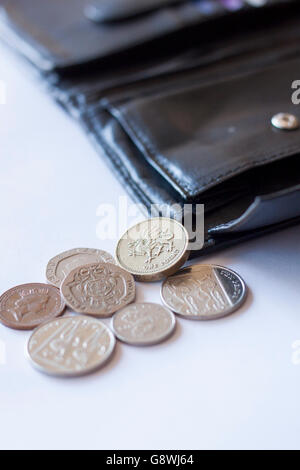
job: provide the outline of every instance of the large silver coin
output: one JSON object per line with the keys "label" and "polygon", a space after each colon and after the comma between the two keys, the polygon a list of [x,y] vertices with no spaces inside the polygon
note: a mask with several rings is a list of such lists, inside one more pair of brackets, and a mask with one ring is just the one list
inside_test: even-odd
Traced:
{"label": "large silver coin", "polygon": [[161,296],[163,301],[166,306],[182,317],[194,320],[212,320],[224,317],[232,313],[240,307],[246,298],[246,287],[244,282],[240,276],[233,271],[221,266],[211,265],[195,265],[181,270],[176,274],[166,279],[161,288]]}
{"label": "large silver coin", "polygon": [[50,260],[47,266],[46,273],[46,277],[48,282],[56,287],[60,287],[65,277],[74,269],[80,266],[92,263],[103,262],[107,262],[115,264],[115,260],[112,255],[102,250],[86,248],[76,248],[60,254]]}
{"label": "large silver coin", "polygon": [[160,305],[152,303],[136,303],[126,307],[113,316],[112,324],[113,330],[118,339],[123,342],[133,345],[140,346],[148,346],[160,343],[170,337],[176,326],[176,320],[174,315],[171,311]]}
{"label": "large silver coin", "polygon": [[76,312],[103,317],[108,317],[135,300],[135,282],[132,275],[118,266],[108,263],[97,263],[95,264],[90,264],[76,268],[65,278],[61,287],[61,292],[68,306]]}
{"label": "large silver coin", "polygon": [[95,371],[106,363],[113,353],[116,343],[114,335],[107,326],[100,321],[89,317],[81,316],[73,317],[66,317],[56,320],[44,324],[34,331],[28,343],[27,350],[30,359],[33,365],[41,371],[50,375],[63,376],[80,376]]}
{"label": "large silver coin", "polygon": [[151,282],[159,280],[176,272],[184,264],[187,259],[189,254],[188,250],[189,238],[186,229],[178,222],[172,219],[166,218],[152,218],[144,221],[130,228],[119,241],[117,246],[116,253],[117,261],[122,268],[133,274],[137,281]]}

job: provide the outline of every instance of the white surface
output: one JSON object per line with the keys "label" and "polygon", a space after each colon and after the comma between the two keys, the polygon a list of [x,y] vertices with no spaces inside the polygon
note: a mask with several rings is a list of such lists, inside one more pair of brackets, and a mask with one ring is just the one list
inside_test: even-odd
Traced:
{"label": "white surface", "polygon": [[[299,408],[300,365],[292,364],[292,343],[300,338],[300,277],[299,244],[300,226],[239,246],[206,259],[232,268],[243,276],[251,290],[246,306],[235,315],[212,323],[199,323],[180,320],[176,336],[163,345],[148,349],[119,345],[113,361],[106,368],[94,375],[76,380],[60,380],[41,375],[33,369],[24,357],[24,349],[29,333],[11,331],[0,325],[0,447],[10,449],[90,449],[178,449],[299,448],[300,417]],[[75,123],[64,114],[24,71],[23,64],[1,46],[1,80],[7,84],[7,104],[0,106],[1,173],[0,180],[1,221],[0,232],[1,261],[0,288],[1,292],[17,284],[43,281],[46,264],[51,257],[64,250],[79,246],[100,247],[113,253],[116,240],[102,242],[96,237],[97,207],[102,203],[118,204],[118,198],[126,194]],[[138,284],[138,301],[159,301],[159,284],[144,285]]]}

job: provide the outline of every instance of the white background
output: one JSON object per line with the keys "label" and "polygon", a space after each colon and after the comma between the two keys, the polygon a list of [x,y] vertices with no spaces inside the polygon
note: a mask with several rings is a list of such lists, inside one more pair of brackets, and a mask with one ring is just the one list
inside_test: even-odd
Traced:
{"label": "white background", "polygon": [[[24,357],[24,348],[30,333],[17,332],[0,325],[0,447],[6,449],[194,449],[300,448],[300,365],[295,365],[298,355],[293,356],[292,344],[300,338],[300,277],[299,242],[300,228],[296,227],[231,249],[205,259],[234,269],[244,277],[250,289],[247,303],[239,312],[225,319],[210,323],[179,320],[176,335],[165,344],[148,349],[139,349],[119,344],[112,362],[98,373],[85,378],[66,380],[50,378],[35,371]],[[113,253],[116,240],[102,241],[97,237],[97,208],[103,203],[117,204],[124,191],[76,124],[59,109],[28,73],[21,62],[2,46],[0,79],[7,85],[7,103],[0,106],[0,142],[1,162],[0,185],[1,222],[0,229],[0,292],[22,283],[44,281],[45,266],[51,257],[73,247],[98,247]],[[138,301],[159,301],[159,284],[149,285],[138,284]]]}

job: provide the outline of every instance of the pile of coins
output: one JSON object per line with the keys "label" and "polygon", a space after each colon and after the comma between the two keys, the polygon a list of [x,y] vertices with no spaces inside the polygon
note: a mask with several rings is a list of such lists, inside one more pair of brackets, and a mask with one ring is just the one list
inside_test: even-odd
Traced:
{"label": "pile of coins", "polygon": [[[128,344],[138,346],[148,346],[160,343],[172,335],[176,327],[176,321],[174,313],[184,318],[195,320],[214,320],[228,315],[241,306],[247,296],[245,282],[234,272],[224,267],[200,264],[180,269],[188,259],[189,238],[186,229],[176,220],[165,218],[153,218],[144,221],[129,229],[119,240],[116,250],[116,260],[108,253],[98,249],[78,248],[62,253],[49,261],[46,271],[46,277],[49,284],[28,284],[13,288],[0,297],[0,321],[7,327],[22,330],[34,330],[28,342],[27,351],[31,363],[44,373],[59,376],[76,376],[93,372],[102,366],[112,357],[117,339]],[[135,281],[149,282],[163,280],[161,288],[162,305],[151,303],[134,303],[136,292]],[[67,307],[77,314],[61,317]],[[111,329],[100,319],[112,317]]]}

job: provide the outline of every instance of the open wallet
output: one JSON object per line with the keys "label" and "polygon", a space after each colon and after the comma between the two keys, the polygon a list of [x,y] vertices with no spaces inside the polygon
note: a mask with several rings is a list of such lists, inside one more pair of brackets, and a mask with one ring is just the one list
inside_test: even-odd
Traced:
{"label": "open wallet", "polygon": [[57,102],[79,122],[131,196],[149,211],[153,204],[161,208],[172,208],[172,216],[181,219],[184,205],[194,208],[201,203],[205,208],[205,236],[204,253],[300,222],[300,95],[295,87],[300,86],[300,1],[259,0],[0,0],[0,36],[33,65]]}

